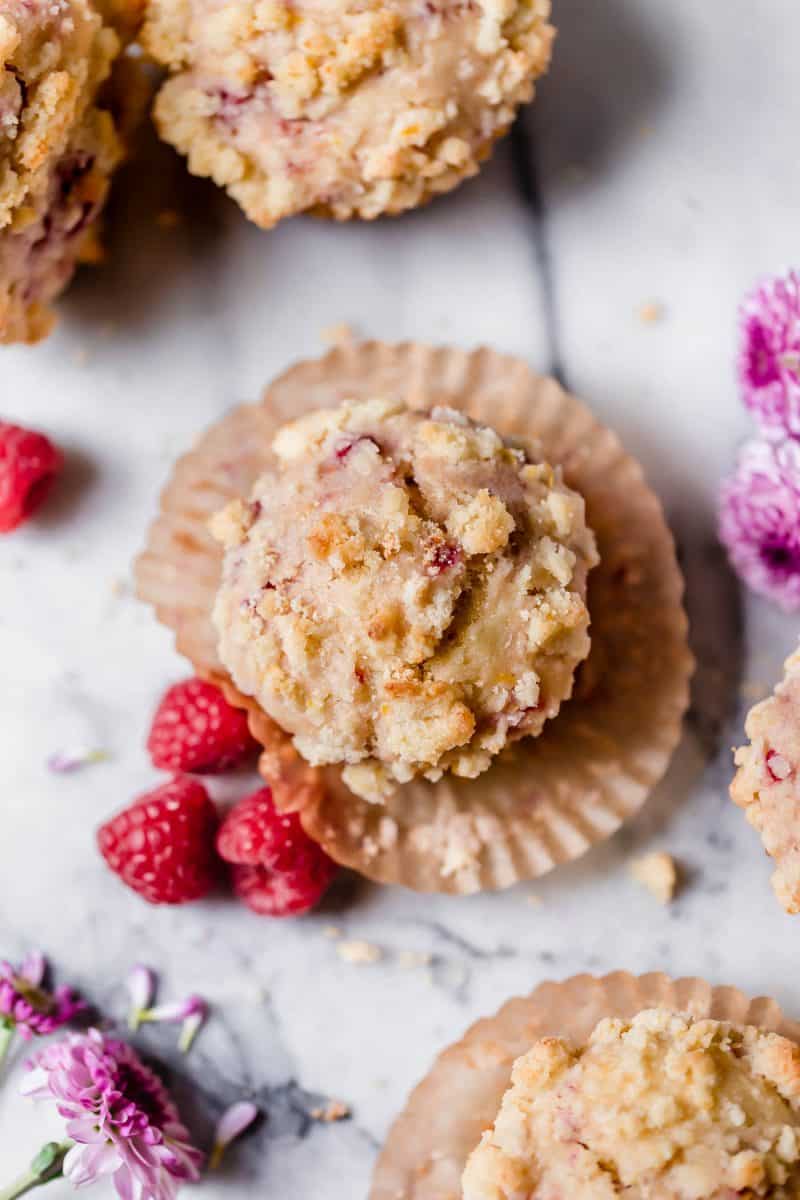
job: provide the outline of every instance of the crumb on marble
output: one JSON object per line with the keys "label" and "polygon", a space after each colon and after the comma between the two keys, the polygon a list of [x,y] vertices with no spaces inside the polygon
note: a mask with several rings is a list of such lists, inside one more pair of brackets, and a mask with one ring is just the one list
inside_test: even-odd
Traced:
{"label": "crumb on marble", "polygon": [[409,950],[403,950],[398,953],[397,964],[403,969],[410,970],[431,965],[433,956],[430,952]]}
{"label": "crumb on marble", "polygon": [[74,364],[80,368],[87,366],[90,360],[90,353],[86,347],[81,347],[74,351],[72,356]]}
{"label": "crumb on marble", "polygon": [[383,953],[380,947],[363,940],[341,941],[337,946],[337,953],[342,960],[352,965],[367,965],[375,963],[382,959]]}
{"label": "crumb on marble", "polygon": [[630,866],[630,873],[634,880],[646,888],[663,905],[669,904],[674,897],[678,881],[678,872],[675,860],[667,852],[653,852],[633,861]]}
{"label": "crumb on marble", "polygon": [[651,301],[641,304],[638,310],[638,315],[641,322],[650,325],[655,324],[663,320],[665,315],[665,310],[663,305],[658,302]]}
{"label": "crumb on marble", "polygon": [[331,1123],[340,1121],[348,1118],[351,1114],[351,1110],[349,1106],[341,1100],[331,1099],[324,1106],[312,1108],[310,1115],[312,1119],[325,1123]]}
{"label": "crumb on marble", "polygon": [[329,939],[336,940],[342,936],[342,929],[336,925],[328,924],[322,930],[324,936]]}

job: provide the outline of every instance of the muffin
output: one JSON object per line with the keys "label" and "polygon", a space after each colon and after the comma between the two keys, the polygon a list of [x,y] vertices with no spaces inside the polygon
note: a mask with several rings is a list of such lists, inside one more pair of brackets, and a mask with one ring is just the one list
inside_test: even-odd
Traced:
{"label": "muffin", "polygon": [[578,856],[636,812],[667,765],[679,737],[692,666],[675,549],[659,503],[615,435],[554,381],[537,376],[520,360],[481,350],[370,342],[342,345],[319,359],[298,363],[273,382],[259,403],[236,408],[211,427],[175,466],[136,569],[137,591],[175,633],[178,651],[248,714],[251,731],[264,748],[258,765],[279,810],[299,812],[304,829],[338,862],[382,882],[460,894],[510,886]]}
{"label": "muffin", "polygon": [[751,1000],[733,987],[713,987],[699,979],[672,980],[659,972],[637,977],[619,971],[602,978],[580,975],[562,982],[545,982],[528,996],[511,999],[495,1014],[475,1023],[459,1041],[443,1050],[392,1126],[375,1168],[369,1200],[603,1200],[624,1196],[634,1200],[732,1200],[736,1197],[798,1200],[800,1191],[800,1025],[786,1018],[774,1001],[763,997]]}
{"label": "muffin", "polygon": [[726,1200],[735,1195],[783,1200],[800,1196],[800,1047],[776,1034],[707,1019],[701,1021],[657,1007],[640,1013],[631,1020],[605,1019],[598,1024],[585,1046],[575,1049],[561,1038],[542,1039],[517,1060],[497,1118],[470,1157],[463,1176],[463,1200],[513,1200],[521,1196],[578,1200],[610,1200],[622,1194],[633,1200]]}
{"label": "muffin", "polygon": [[188,158],[189,169],[224,186],[253,222],[268,229],[287,216],[310,210],[340,218],[371,218],[412,208],[475,174],[496,139],[507,130],[519,105],[533,98],[534,82],[548,67],[554,31],[549,24],[550,0],[479,0],[474,4],[450,4],[437,0],[344,0],[328,5],[280,0],[151,0],[143,36],[145,47],[171,73],[154,106],[160,134]]}
{"label": "muffin", "polygon": [[221,659],[239,689],[250,696],[289,734],[307,763],[344,765],[343,779],[354,793],[376,803],[418,775],[437,782],[446,771],[471,779],[481,774],[509,741],[538,734],[572,691],[575,668],[589,653],[587,575],[597,558],[593,536],[586,527],[583,499],[563,483],[560,473],[533,453],[449,408],[414,413],[399,399],[374,400],[316,412],[281,428],[271,445],[276,465],[260,476],[248,501],[234,500],[213,524],[227,549],[215,614]]}
{"label": "muffin", "polygon": [[745,728],[749,743],[735,751],[735,763],[738,769],[730,789],[733,801],[744,809],[748,821],[761,835],[764,848],[777,864],[771,881],[776,895],[786,912],[793,914],[800,912],[800,797],[798,793],[798,767],[800,763],[800,649],[786,660],[784,677],[771,696],[753,707],[747,716]]}
{"label": "muffin", "polygon": [[[55,321],[49,305],[68,283],[78,263],[97,259],[96,222],[108,193],[110,175],[122,158],[122,148],[113,117],[98,94],[122,48],[119,34],[87,0],[5,0],[0,7],[0,342],[35,342],[47,334]],[[116,2],[103,11],[132,25],[136,6]]]}

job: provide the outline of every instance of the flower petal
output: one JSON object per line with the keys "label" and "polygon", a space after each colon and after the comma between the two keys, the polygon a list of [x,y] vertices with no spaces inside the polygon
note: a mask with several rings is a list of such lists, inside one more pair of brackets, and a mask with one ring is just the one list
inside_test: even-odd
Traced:
{"label": "flower petal", "polygon": [[222,1115],[217,1124],[215,1131],[213,1147],[209,1162],[209,1168],[214,1169],[219,1166],[225,1151],[231,1142],[237,1138],[249,1128],[257,1118],[260,1110],[250,1101],[239,1101],[230,1106]]}

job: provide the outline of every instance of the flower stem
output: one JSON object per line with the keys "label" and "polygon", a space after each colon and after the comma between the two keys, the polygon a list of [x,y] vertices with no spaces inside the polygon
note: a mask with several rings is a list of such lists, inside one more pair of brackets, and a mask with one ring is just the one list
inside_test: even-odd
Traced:
{"label": "flower stem", "polygon": [[4,1063],[14,1037],[15,1030],[14,1025],[10,1022],[2,1021],[0,1024],[0,1071]]}
{"label": "flower stem", "polygon": [[32,1190],[62,1176],[63,1162],[73,1144],[70,1140],[62,1143],[51,1142],[45,1145],[33,1161],[29,1170],[5,1188],[0,1190],[0,1200],[15,1200]]}

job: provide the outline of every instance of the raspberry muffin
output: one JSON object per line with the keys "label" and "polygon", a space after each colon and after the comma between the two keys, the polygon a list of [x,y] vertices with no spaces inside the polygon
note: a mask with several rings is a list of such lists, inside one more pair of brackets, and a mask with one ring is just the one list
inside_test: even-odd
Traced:
{"label": "raspberry muffin", "polygon": [[[119,35],[87,0],[5,0],[0,6],[0,342],[37,341],[48,333],[54,321],[49,305],[71,279],[77,263],[97,258],[95,225],[108,191],[110,175],[121,159],[122,148],[112,115],[97,98],[122,47]],[[110,21],[120,17],[132,27],[136,6],[115,1],[106,11]]]}
{"label": "raspberry muffin", "polygon": [[543,1039],[516,1061],[498,1116],[469,1159],[463,1177],[463,1200],[514,1200],[521,1196],[553,1200],[610,1200],[623,1194],[631,1200],[728,1200],[736,1195],[784,1200],[800,1196],[800,1047],[785,1038],[753,1028],[693,1018],[660,1008],[641,1012],[631,1020],[601,1020],[585,1045],[576,1050],[560,1037]]}
{"label": "raspberry muffin", "polygon": [[176,464],[136,569],[137,591],[175,633],[178,650],[248,715],[251,731],[263,749],[258,765],[281,811],[298,811],[305,830],[338,862],[382,882],[460,894],[510,886],[578,856],[635,812],[665,769],[679,737],[692,668],[679,567],[661,506],[615,435],[554,381],[535,375],[524,362],[491,351],[370,342],[342,345],[319,359],[300,362],[273,381],[260,402],[230,410]]}
{"label": "raspberry muffin", "polygon": [[274,466],[259,477],[248,502],[234,501],[213,523],[227,550],[215,613],[221,658],[237,686],[288,732],[307,763],[344,765],[343,779],[354,793],[376,803],[418,775],[435,782],[447,771],[468,779],[480,775],[509,741],[538,734],[572,691],[575,667],[589,654],[587,575],[598,559],[580,495],[564,485],[560,474],[530,451],[449,408],[414,413],[399,400],[376,400],[313,413],[282,428],[273,441]]}
{"label": "raspberry muffin", "polygon": [[475,174],[496,139],[507,130],[519,105],[532,99],[535,81],[548,67],[554,31],[549,24],[550,0],[350,0],[329,4],[275,0],[151,0],[144,30],[144,45],[171,73],[156,102],[155,117],[162,136],[188,157],[190,170],[225,187],[254,223],[266,228],[291,215],[311,209],[340,219],[375,217],[412,208]]}
{"label": "raspberry muffin", "polygon": [[443,1050],[392,1126],[375,1168],[369,1200],[609,1200],[624,1196],[630,1200],[798,1200],[800,1191],[800,1025],[786,1018],[776,1003],[767,998],[750,999],[733,987],[712,987],[700,979],[672,979],[658,972],[638,977],[620,971],[601,978],[581,974],[563,982],[545,982],[528,996],[512,998],[493,1015],[475,1023],[459,1041]]}
{"label": "raspberry muffin", "polygon": [[798,769],[800,765],[800,648],[786,660],[784,677],[770,697],[754,706],[747,716],[745,728],[750,743],[736,750],[735,761],[738,770],[731,786],[731,796],[735,803],[744,809],[747,819],[760,834],[767,853],[775,860],[776,869],[772,877],[773,890],[787,913],[800,913],[800,793],[798,789]]}

